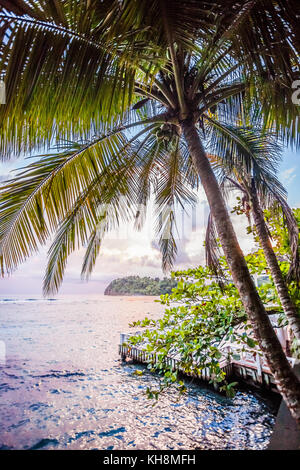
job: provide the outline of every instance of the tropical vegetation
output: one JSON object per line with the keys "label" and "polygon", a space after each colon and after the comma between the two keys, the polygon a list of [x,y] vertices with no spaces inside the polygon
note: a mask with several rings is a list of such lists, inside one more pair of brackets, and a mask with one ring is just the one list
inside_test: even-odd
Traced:
{"label": "tropical vegetation", "polygon": [[68,257],[79,246],[87,247],[81,276],[88,277],[95,263],[104,235],[122,221],[135,220],[138,229],[142,223],[146,211],[135,209],[136,204],[145,207],[153,191],[157,204],[156,225],[165,270],[171,267],[176,254],[173,202],[194,203],[193,188],[202,183],[229,269],[256,338],[274,376],[279,390],[295,418],[300,422],[300,393],[299,380],[292,370],[280,345],[250,274],[231,222],[216,176],[207,157],[210,142],[220,137],[229,160],[233,145],[239,158],[243,158],[244,141],[229,130],[249,109],[261,122],[261,126],[269,128],[286,143],[299,145],[298,107],[291,101],[292,87],[299,74],[299,40],[297,18],[297,0],[265,0],[242,3],[235,0],[199,2],[195,0],[102,0],[76,1],[0,0],[0,71],[5,77],[7,93],[6,104],[0,108],[0,155],[5,159],[14,154],[44,152],[45,147],[56,146],[56,150],[35,160],[1,188],[0,205],[0,257],[2,274],[10,273],[55,232],[45,279],[45,292],[56,291],[61,284]]}
{"label": "tropical vegetation", "polygon": [[[147,388],[148,397],[157,399],[167,389],[172,387],[181,394],[186,391],[186,385],[182,379],[182,372],[188,375],[201,376],[202,369],[207,369],[211,378],[209,382],[231,397],[235,392],[236,381],[229,383],[224,371],[220,366],[220,360],[225,357],[237,359],[243,351],[257,352],[257,342],[237,290],[232,281],[225,259],[221,257],[219,262],[223,275],[222,285],[212,268],[205,266],[171,273],[178,284],[172,293],[161,296],[160,303],[166,307],[163,317],[157,320],[147,317],[140,321],[134,322],[129,326],[139,330],[138,334],[132,334],[126,342],[131,346],[138,346],[148,354],[148,370],[159,375],[158,387]],[[260,279],[258,291],[269,314],[276,315],[276,328],[282,328],[288,325],[287,315],[282,307],[280,298],[263,250],[259,246],[259,237],[254,226],[247,231],[255,236],[257,243],[256,250],[246,256],[247,264],[252,276]],[[265,215],[271,235],[278,243],[273,249],[280,260],[280,267],[283,277],[287,276],[293,257],[290,245],[288,231],[283,219],[274,212],[266,211]],[[295,280],[288,284],[289,294],[299,309],[300,293]],[[299,343],[295,337],[291,345],[293,357],[300,357]],[[300,227],[300,208],[293,212]],[[177,365],[175,370],[169,358],[176,358]],[[234,211],[241,211],[240,197]],[[227,353],[227,346],[232,344],[233,348],[231,352]]]}
{"label": "tropical vegetation", "polygon": [[[298,284],[300,279],[299,250],[299,231],[297,221],[293,212],[286,201],[286,191],[277,178],[277,167],[281,159],[281,149],[271,133],[251,128],[239,127],[241,128],[232,128],[232,132],[238,133],[244,141],[243,161],[237,159],[234,165],[222,157],[222,152],[210,156],[210,160],[219,177],[220,187],[225,197],[232,190],[238,190],[242,196],[240,200],[238,213],[245,213],[251,226],[251,216],[252,216],[260,243],[272,274],[280,300],[296,338],[300,342],[300,315],[289,294],[285,278],[281,272],[278,260],[272,246],[270,232],[264,219],[263,208],[270,208],[279,218],[283,216],[287,227],[292,255],[287,280],[294,279]],[[218,247],[216,243],[215,230],[213,221],[209,217],[209,222],[207,226],[206,243],[207,262],[214,270],[216,274],[221,273],[218,263]],[[218,141],[216,147],[218,150]]]}
{"label": "tropical vegetation", "polygon": [[171,294],[173,288],[177,287],[177,282],[173,279],[169,278],[165,278],[161,280],[157,278],[134,276],[129,276],[117,279],[110,282],[110,283],[106,288],[104,292],[105,295],[142,295],[157,296],[167,294]]}

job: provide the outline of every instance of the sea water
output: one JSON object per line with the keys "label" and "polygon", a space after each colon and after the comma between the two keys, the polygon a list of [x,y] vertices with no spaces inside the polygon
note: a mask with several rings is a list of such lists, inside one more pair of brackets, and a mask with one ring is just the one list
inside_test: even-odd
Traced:
{"label": "sea water", "polygon": [[188,382],[188,393],[180,399],[171,391],[163,395],[155,406],[153,401],[147,398],[145,392],[148,386],[157,384],[157,377],[147,372],[141,376],[133,375],[134,370],[144,367],[127,362],[122,363],[118,354],[119,334],[130,330],[128,324],[147,315],[156,318],[163,313],[163,307],[151,297],[123,297],[91,296],[87,298],[69,297],[54,299],[43,299],[33,296],[24,298],[1,296],[0,301],[0,342],[1,346],[0,369],[0,448],[5,449],[220,449],[264,449],[268,444],[275,418],[275,408],[270,400],[250,390],[239,390],[233,399],[226,398],[213,391],[207,386]]}

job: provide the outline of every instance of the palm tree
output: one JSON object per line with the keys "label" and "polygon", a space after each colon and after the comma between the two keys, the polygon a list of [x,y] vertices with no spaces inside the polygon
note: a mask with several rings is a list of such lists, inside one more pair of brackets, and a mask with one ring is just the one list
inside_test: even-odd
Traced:
{"label": "palm tree", "polygon": [[[281,212],[286,220],[292,254],[288,279],[293,279],[299,282],[299,253],[298,248],[299,238],[298,225],[291,209],[286,201],[286,191],[276,177],[277,164],[280,160],[281,150],[273,135],[254,128],[227,126],[232,135],[236,135],[237,139],[228,139],[227,135],[220,133],[216,135],[211,143],[211,149],[215,153],[210,155],[210,160],[214,169],[218,172],[219,183],[225,194],[229,189],[236,189],[243,194],[242,203],[244,210],[250,221],[250,214],[252,214],[261,246],[264,252],[282,306],[293,332],[294,336],[300,341],[300,316],[289,294],[287,285],[282,273],[275,253],[273,249],[268,230],[263,213],[263,208],[269,208],[273,211]],[[206,238],[207,261],[217,273],[221,271],[218,262],[217,246],[213,221],[209,219]],[[236,145],[238,141],[242,142],[244,146]]]}
{"label": "palm tree", "polygon": [[[275,285],[284,311],[293,333],[299,344],[300,344],[300,318],[299,313],[289,294],[288,288],[282,273],[276,256],[273,249],[268,230],[264,217],[263,211],[259,201],[259,199],[255,184],[253,179],[251,190],[251,202],[253,217],[260,241],[262,247]],[[285,207],[285,201],[280,199],[278,200],[274,194],[276,200],[280,205],[290,227],[296,227],[296,226],[292,211],[287,207]],[[293,239],[295,240],[295,235],[298,235],[298,230],[291,229],[294,230]],[[292,251],[294,246],[298,248],[298,239],[297,242],[292,244]],[[299,268],[299,263],[298,252],[297,255],[297,272]]]}
{"label": "palm tree", "polygon": [[[251,277],[239,245],[216,178],[208,160],[203,142],[203,133],[207,126],[226,131],[221,121],[235,121],[244,106],[252,106],[261,115],[265,125],[271,126],[288,141],[299,142],[297,111],[290,98],[291,83],[295,80],[298,62],[299,42],[295,17],[296,1],[248,1],[244,6],[234,0],[218,3],[209,0],[203,4],[195,0],[155,0],[73,1],[57,2],[0,0],[2,45],[0,51],[0,69],[6,76],[7,105],[1,108],[1,153],[5,159],[13,153],[36,151],[59,138],[77,143],[53,157],[45,157],[5,187],[1,195],[1,255],[3,272],[11,271],[46,239],[50,232],[59,228],[64,254],[57,257],[63,267],[67,253],[89,232],[92,236],[86,265],[94,261],[102,233],[106,231],[106,212],[97,215],[96,207],[103,201],[115,200],[121,189],[106,197],[105,181],[109,180],[115,160],[117,173],[125,172],[124,186],[128,197],[130,175],[124,167],[126,161],[130,172],[130,156],[139,154],[141,145],[147,145],[147,133],[160,123],[162,132],[168,132],[173,143],[177,138],[186,143],[193,170],[201,180],[230,270],[261,349],[265,355],[278,387],[295,418],[300,422],[300,392],[299,381],[291,369],[273,329]],[[146,100],[159,103],[162,112],[134,121],[128,108],[136,104],[140,96],[144,105]],[[145,135],[134,151],[135,137],[128,140],[124,132],[140,127]],[[53,273],[61,271],[56,262],[50,267]],[[101,224],[100,235],[94,229]],[[63,232],[72,227],[64,239]],[[51,253],[52,260],[57,253],[54,249]],[[116,218],[121,209],[117,204]],[[175,221],[169,217],[170,226]]]}

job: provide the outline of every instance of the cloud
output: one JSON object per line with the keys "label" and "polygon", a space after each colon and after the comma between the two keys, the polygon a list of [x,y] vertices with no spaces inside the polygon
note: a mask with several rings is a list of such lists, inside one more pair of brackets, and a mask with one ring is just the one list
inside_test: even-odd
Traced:
{"label": "cloud", "polygon": [[295,172],[296,168],[294,167],[287,169],[281,172],[280,175],[280,179],[286,184],[288,184],[292,182],[296,177],[297,176]]}

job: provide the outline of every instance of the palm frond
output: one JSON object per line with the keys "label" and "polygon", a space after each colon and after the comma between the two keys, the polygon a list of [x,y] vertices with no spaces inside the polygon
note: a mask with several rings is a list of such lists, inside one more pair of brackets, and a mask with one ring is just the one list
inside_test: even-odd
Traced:
{"label": "palm frond", "polygon": [[[300,45],[295,22],[295,11],[300,11],[296,1],[291,1],[286,0],[279,2],[270,2],[266,0],[259,1],[249,1],[232,6],[234,14],[231,9],[227,9],[220,25],[220,32],[230,39],[233,45],[236,55],[243,59],[246,68],[252,73],[259,74],[263,77],[271,77],[274,79],[279,75],[284,83],[293,80],[293,60],[298,61]],[[224,6],[228,6],[225,1]]]}
{"label": "palm frond", "polygon": [[59,226],[55,237],[48,254],[48,263],[44,280],[44,294],[57,293],[62,282],[68,258],[75,250],[88,244],[82,267],[82,276],[88,278],[92,271],[99,253],[101,242],[107,232],[117,228],[120,222],[133,220],[136,201],[136,196],[138,173],[134,160],[129,161],[125,159],[119,163],[119,167],[110,168],[110,166],[98,177],[94,179],[91,183],[79,196],[75,203]]}
{"label": "palm frond", "polygon": [[298,282],[300,278],[299,251],[299,235],[297,222],[286,200],[286,190],[277,178],[277,168],[281,158],[281,146],[274,137],[274,132],[266,132],[261,129],[242,128],[216,123],[217,132],[212,133],[211,147],[216,153],[209,157],[217,174],[222,187],[226,188],[226,181],[230,182],[232,187],[241,190],[248,202],[253,184],[261,207],[282,212],[288,231],[291,250],[292,255],[288,279],[294,279]]}
{"label": "palm frond", "polygon": [[174,235],[174,230],[176,230],[176,225],[175,218],[174,209],[165,207],[160,213],[159,217],[159,221],[157,231],[159,235],[159,245],[160,251],[162,255],[162,269],[165,273],[169,272],[172,268],[178,252],[176,241]]}
{"label": "palm frond", "polygon": [[81,278],[88,280],[93,270],[100,251],[102,240],[101,233],[100,235],[98,226],[91,234],[88,243],[83,261],[81,274]]}
{"label": "palm frond", "polygon": [[164,151],[162,150],[158,160],[158,170],[159,172],[157,180],[154,185],[154,192],[155,198],[157,219],[156,228],[156,232],[159,239],[159,244],[162,255],[162,267],[165,272],[172,268],[177,252],[177,248],[174,233],[176,229],[175,210],[176,203],[180,205],[185,211],[185,204],[193,205],[197,203],[197,198],[191,189],[181,170],[182,164],[182,155],[180,150],[178,138],[175,138]]}
{"label": "palm frond", "polygon": [[38,249],[39,244],[44,244],[50,232],[55,230],[60,222],[72,208],[84,188],[89,186],[96,179],[100,179],[103,171],[110,167],[111,171],[118,168],[119,159],[128,154],[127,141],[120,130],[107,135],[101,136],[88,143],[66,143],[67,150],[56,154],[43,156],[40,160],[29,165],[12,180],[2,185],[0,193],[0,211],[1,217],[0,240],[0,255],[3,270],[9,272],[32,253]]}
{"label": "palm frond", "polygon": [[[60,225],[53,242],[52,243],[48,253],[49,258],[44,279],[43,291],[45,295],[57,292],[62,282],[69,255],[77,248],[87,242],[89,232],[96,223],[96,216],[94,208],[90,204],[89,199],[84,194],[77,202],[73,210],[66,216],[64,221]],[[91,193],[90,187],[86,192],[86,194]],[[91,190],[94,191],[94,186]]]}
{"label": "palm frond", "polygon": [[219,281],[220,285],[222,284],[222,278],[224,278],[224,274],[219,259],[220,261],[221,254],[219,245],[217,232],[213,218],[210,212],[209,214],[206,228],[205,245],[205,249],[206,263],[210,268],[216,277]]}
{"label": "palm frond", "polygon": [[[56,2],[53,11],[44,4],[33,3],[37,6],[31,19],[27,2],[19,2],[22,10],[27,10],[28,14],[20,16],[10,13],[0,13],[0,29],[6,37],[0,50],[0,71],[5,77],[7,94],[6,105],[1,107],[0,114],[1,124],[0,128],[1,142],[0,155],[7,158],[13,153],[30,152],[50,144],[55,138],[76,140],[78,136],[87,138],[91,136],[94,128],[99,129],[105,123],[120,122],[133,97],[136,71],[134,67],[136,54],[141,58],[141,50],[146,55],[147,43],[141,44],[135,40],[133,50],[131,46],[133,39],[125,29],[123,36],[120,30],[117,38],[109,38],[108,25],[104,28],[100,26],[113,11],[112,2],[93,2],[89,8],[86,2],[77,5],[76,16],[68,2]],[[114,7],[118,9],[118,2],[113,2]]]}
{"label": "palm frond", "polygon": [[220,158],[225,167],[231,169],[235,167],[238,171],[245,171],[249,174],[256,172],[256,179],[268,176],[271,179],[276,174],[276,170],[281,158],[282,148],[275,137],[272,132],[265,132],[260,129],[249,127],[229,125],[223,122],[217,121],[213,117],[205,116],[208,122],[209,136],[209,148],[210,152]]}

